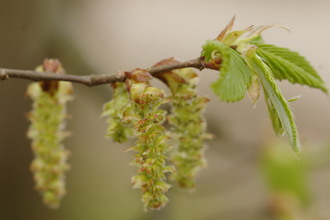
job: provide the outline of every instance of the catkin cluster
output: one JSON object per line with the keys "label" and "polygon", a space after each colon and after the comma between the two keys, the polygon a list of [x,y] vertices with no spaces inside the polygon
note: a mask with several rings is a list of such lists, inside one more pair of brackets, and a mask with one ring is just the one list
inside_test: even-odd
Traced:
{"label": "catkin cluster", "polygon": [[[105,104],[102,116],[108,116],[108,120],[109,126],[107,135],[117,142],[125,142],[128,137],[136,136],[137,140],[136,145],[127,150],[133,150],[137,152],[131,164],[138,167],[138,175],[132,177],[133,188],[141,188],[143,194],[142,199],[146,211],[148,206],[153,209],[157,209],[164,206],[168,200],[164,193],[170,188],[169,184],[165,182],[165,177],[164,173],[171,172],[171,177],[178,182],[181,187],[193,189],[195,185],[195,180],[199,170],[207,165],[203,155],[205,148],[204,139],[213,137],[212,135],[205,132],[206,128],[206,123],[202,115],[205,109],[205,105],[210,100],[206,97],[197,97],[195,86],[198,80],[196,73],[190,67],[185,69],[175,70],[159,74],[156,77],[166,83],[172,92],[172,96],[168,98],[164,98],[165,94],[163,90],[150,86],[149,81],[152,77],[146,70],[138,69],[129,72],[125,72],[126,78],[125,83],[119,82],[112,84],[113,90],[113,100]],[[172,134],[178,142],[178,147],[175,153],[172,155],[171,160],[176,167],[177,171],[171,166],[166,166],[166,153],[172,147],[166,142],[170,140],[169,134],[161,124],[167,119],[165,110],[158,109],[160,105],[167,102],[171,102],[172,106],[172,113],[167,117],[168,123],[174,127]],[[158,62],[155,66],[179,62],[171,58]]]}
{"label": "catkin cluster", "polygon": [[138,175],[132,177],[133,188],[141,188],[145,211],[149,207],[153,209],[164,207],[168,200],[164,193],[170,188],[169,184],[165,182],[165,172],[175,172],[174,167],[165,165],[166,159],[165,153],[171,148],[167,142],[170,138],[162,124],[165,119],[166,112],[158,108],[160,105],[169,101],[168,99],[164,99],[164,91],[160,89],[150,86],[149,81],[152,78],[150,74],[144,70],[138,69],[131,72],[126,72],[126,87],[131,100],[131,105],[125,108],[123,115],[123,121],[126,123],[131,123],[137,136],[136,145],[127,150],[133,150],[137,152],[131,164],[138,167]]}
{"label": "catkin cluster", "polygon": [[[64,172],[70,168],[66,161],[70,152],[63,147],[62,140],[70,134],[65,131],[65,119],[67,118],[66,109],[66,102],[72,100],[72,94],[73,92],[71,82],[44,81],[46,82],[37,82],[30,84],[27,91],[27,95],[33,100],[33,107],[32,111],[28,113],[28,118],[31,122],[27,135],[32,141],[32,150],[34,154],[34,158],[31,164],[30,168],[33,173],[35,184],[35,188],[43,194],[43,201],[48,207],[57,208],[60,203],[60,199],[66,194],[65,183],[65,176]],[[64,74],[64,71],[59,61],[55,59],[46,59],[42,65],[37,67],[35,71],[44,72],[48,72],[58,74]]]}

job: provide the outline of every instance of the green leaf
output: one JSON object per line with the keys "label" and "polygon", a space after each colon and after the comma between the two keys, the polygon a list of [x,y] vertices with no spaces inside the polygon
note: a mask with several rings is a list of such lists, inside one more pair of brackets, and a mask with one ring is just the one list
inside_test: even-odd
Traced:
{"label": "green leaf", "polygon": [[283,128],[288,138],[296,156],[299,158],[300,152],[300,145],[297,132],[297,129],[293,119],[293,115],[287,102],[282,95],[272,75],[270,68],[256,55],[255,55],[249,59],[245,57],[245,60],[249,67],[251,71],[253,71],[257,74],[265,92],[266,100],[275,131],[278,135],[284,132],[282,130]]}
{"label": "green leaf", "polygon": [[250,86],[251,80],[251,75],[248,68],[241,57],[236,51],[222,43],[218,41],[209,41],[203,47],[204,51],[202,52],[202,56],[205,56],[206,61],[210,60],[213,52],[215,50],[221,53],[221,57],[222,61],[220,71],[220,78],[215,82],[210,85],[216,95],[224,101],[231,102],[239,101],[244,98],[246,90]]}
{"label": "green leaf", "polygon": [[266,92],[264,92],[265,94],[265,99],[267,106],[270,118],[271,118],[273,128],[277,136],[281,136],[283,134],[284,130],[282,124],[278,115],[275,108],[274,107],[269,99],[269,98]]}
{"label": "green leaf", "polygon": [[264,44],[264,42],[261,36],[260,35],[256,37],[255,37],[248,41],[248,43],[252,44],[256,44],[254,45],[259,44]]}
{"label": "green leaf", "polygon": [[286,48],[277,47],[273,45],[265,44],[254,42],[255,45],[258,46],[257,55],[263,58],[265,63],[269,66],[273,73],[275,78],[280,80],[285,79],[294,84],[297,83],[320,89],[326,93],[327,93],[327,87],[324,82],[314,69],[305,58],[301,56],[296,52],[291,51]]}

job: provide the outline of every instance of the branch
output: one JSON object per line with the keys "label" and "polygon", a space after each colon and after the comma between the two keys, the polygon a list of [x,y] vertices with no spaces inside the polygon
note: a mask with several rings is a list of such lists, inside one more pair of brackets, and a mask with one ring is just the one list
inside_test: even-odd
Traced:
{"label": "branch", "polygon": [[[86,75],[84,76],[72,75],[47,73],[34,71],[9,69],[0,68],[0,80],[5,80],[11,78],[17,78],[26,79],[34,81],[50,81],[48,80],[57,81],[68,81],[72,82],[79,83],[89,86],[93,86],[123,81],[125,80],[125,71],[120,71],[116,73],[109,74],[93,75]],[[206,68],[213,69],[217,69],[204,61],[203,56],[195,59],[183,62],[176,63],[172,64],[159,66],[155,67],[151,67],[146,69],[150,74],[154,76],[160,73],[169,71],[175,69],[190,67],[196,68],[200,70]]]}

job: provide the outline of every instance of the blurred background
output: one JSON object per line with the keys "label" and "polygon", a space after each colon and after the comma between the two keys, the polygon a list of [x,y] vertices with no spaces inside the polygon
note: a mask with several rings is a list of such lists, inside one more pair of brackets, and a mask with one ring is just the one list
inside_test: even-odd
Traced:
{"label": "blurred background", "polygon": [[[189,220],[208,219],[285,219],[330,219],[330,107],[329,98],[318,90],[285,82],[278,83],[286,99],[302,94],[300,99],[292,104],[302,144],[302,157],[299,164],[293,154],[286,138],[277,138],[272,129],[266,106],[262,96],[255,109],[248,98],[233,104],[224,103],[212,94],[208,85],[218,77],[217,71],[205,70],[198,73],[200,79],[198,90],[200,95],[207,95],[210,99],[205,116],[208,122],[208,131],[215,134],[215,138],[207,142],[208,148],[205,155],[208,161],[208,168],[202,171],[193,194],[174,186],[167,194],[170,201],[163,210],[144,213],[140,190],[132,190],[130,177],[136,174],[136,167],[128,166],[134,153],[123,153],[133,142],[120,145],[104,138],[107,126],[101,115],[103,103],[111,99],[111,88],[107,85],[89,88],[83,85],[74,84],[75,100],[68,104],[68,111],[72,116],[66,127],[74,134],[65,141],[65,146],[73,153],[68,162],[73,166],[67,174],[67,193],[59,210],[51,210],[42,204],[41,197],[34,189],[29,165],[33,157],[26,134],[29,123],[25,115],[31,108],[31,102],[25,95],[29,80],[11,79],[0,83],[0,219],[11,220],[31,219],[36,220],[126,219],[143,220],[154,219]],[[32,70],[47,58],[59,58],[68,74],[80,75],[113,73],[119,70],[150,67],[161,59],[173,56],[182,61],[198,57],[206,40],[215,38],[235,14],[237,18],[233,29],[241,29],[253,25],[257,26],[277,22],[291,27],[291,33],[279,28],[273,28],[264,32],[263,36],[266,42],[291,49],[305,55],[329,86],[330,81],[329,42],[330,1],[321,0],[293,0],[289,1],[261,0],[238,1],[208,0],[201,1],[175,0],[162,1],[132,0],[113,1],[107,0],[1,0],[0,5],[0,68],[8,68]],[[166,88],[155,78],[151,84]]]}

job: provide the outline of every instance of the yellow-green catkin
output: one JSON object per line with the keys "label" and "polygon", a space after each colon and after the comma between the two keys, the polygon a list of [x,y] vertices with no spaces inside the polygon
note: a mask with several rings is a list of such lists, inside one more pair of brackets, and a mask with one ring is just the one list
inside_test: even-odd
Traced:
{"label": "yellow-green catkin", "polygon": [[[176,166],[176,172],[171,174],[171,177],[177,182],[180,187],[184,188],[193,189],[195,186],[195,182],[200,170],[206,166],[206,161],[204,157],[204,151],[206,147],[202,140],[212,138],[212,134],[206,133],[206,122],[203,116],[208,98],[204,96],[198,96],[195,88],[198,80],[198,77],[192,68],[186,68],[163,73],[156,76],[167,84],[172,92],[171,101],[172,106],[171,113],[167,117],[169,124],[173,126],[172,136],[179,142],[175,152],[171,157],[171,162]],[[179,62],[171,58],[162,61],[154,66]]]}
{"label": "yellow-green catkin", "polygon": [[[72,86],[70,82],[45,81],[42,82],[35,82],[30,84],[27,91],[27,95],[33,100],[32,111],[28,113],[28,118],[31,122],[27,135],[32,141],[32,150],[34,154],[34,158],[31,164],[30,168],[33,173],[33,177],[35,182],[35,189],[39,191],[43,197],[43,201],[48,207],[55,208],[59,206],[61,198],[66,194],[65,181],[65,172],[70,168],[66,162],[70,152],[63,147],[62,140],[70,134],[65,131],[65,119],[68,117],[66,113],[66,102],[73,99],[72,95],[73,91]],[[42,72],[48,72],[52,74],[65,74],[60,62],[55,59],[46,59],[43,64],[37,67],[35,71]]]}
{"label": "yellow-green catkin", "polygon": [[143,194],[142,199],[146,212],[148,207],[152,209],[158,209],[165,206],[168,200],[168,198],[163,194],[170,188],[170,184],[166,183],[164,173],[169,172],[175,172],[174,167],[165,165],[166,161],[165,153],[172,147],[167,142],[170,138],[164,127],[162,125],[165,119],[166,112],[158,108],[160,105],[169,101],[168,99],[163,99],[165,94],[163,90],[150,86],[149,81],[152,78],[150,74],[144,70],[138,69],[131,72],[126,72],[126,87],[131,99],[131,105],[125,108],[124,113],[123,121],[132,124],[138,139],[137,140],[136,145],[128,149],[129,150],[138,151],[131,164],[138,167],[138,175],[132,177],[133,188],[140,188]]}
{"label": "yellow-green catkin", "polygon": [[122,121],[123,115],[123,111],[130,103],[129,95],[126,90],[125,82],[118,82],[111,84],[113,89],[113,99],[105,104],[103,107],[103,112],[100,117],[108,117],[107,122],[109,125],[107,129],[107,133],[106,137],[111,137],[114,142],[122,143],[127,141],[129,137],[133,137],[133,129],[129,124]]}

